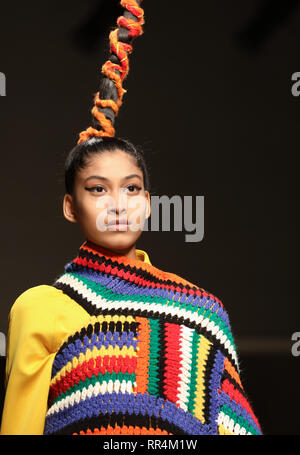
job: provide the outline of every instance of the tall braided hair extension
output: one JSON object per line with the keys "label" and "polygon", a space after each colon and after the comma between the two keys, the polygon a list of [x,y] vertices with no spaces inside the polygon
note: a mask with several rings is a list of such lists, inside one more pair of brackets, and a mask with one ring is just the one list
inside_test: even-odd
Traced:
{"label": "tall braided hair extension", "polygon": [[115,137],[114,121],[122,104],[123,95],[127,92],[123,88],[123,81],[127,77],[129,70],[129,60],[128,56],[133,50],[132,41],[143,33],[144,16],[144,12],[140,5],[143,0],[121,0],[121,4],[124,9],[123,15],[118,18],[117,23],[118,27],[110,32],[109,38],[110,42],[110,57],[102,67],[102,75],[99,90],[94,96],[94,105],[91,111],[93,118],[93,123],[94,127],[89,127],[80,133],[77,144],[81,143],[93,136],[100,137],[106,136]]}

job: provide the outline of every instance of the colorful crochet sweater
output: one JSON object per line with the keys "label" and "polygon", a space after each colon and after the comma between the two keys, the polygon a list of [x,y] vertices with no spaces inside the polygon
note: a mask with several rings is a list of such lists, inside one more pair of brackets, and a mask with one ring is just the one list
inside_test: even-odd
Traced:
{"label": "colorful crochet sweater", "polygon": [[[18,432],[52,435],[63,434],[91,434],[180,435],[263,434],[241,382],[237,353],[227,313],[219,299],[195,285],[172,273],[162,271],[151,264],[147,253],[137,249],[137,260],[117,255],[87,241],[79,249],[77,257],[66,265],[63,274],[56,279],[52,286],[41,285],[30,289],[18,298],[11,311],[10,342],[7,363],[7,388],[2,423],[1,434],[11,434],[15,424]],[[32,363],[38,337],[44,348],[44,357],[40,354],[31,370],[31,377],[27,370],[23,379],[16,379],[29,366],[18,367],[20,339],[22,333],[17,334],[19,320],[23,318],[23,325],[30,319],[29,308],[33,318],[39,318],[40,326],[48,324],[48,336],[43,333],[34,334],[35,343],[31,340],[32,334],[25,333],[32,352],[27,354],[27,361]],[[22,385],[25,396],[28,386],[28,398],[22,409],[22,397],[15,399],[14,423],[9,409],[12,397]],[[47,303],[47,312],[41,310],[44,302],[40,299],[43,292]],[[26,429],[26,418],[34,425]],[[22,415],[23,423],[19,424],[17,415]],[[29,298],[24,304],[24,295],[29,293]],[[32,404],[26,408],[29,398]]]}

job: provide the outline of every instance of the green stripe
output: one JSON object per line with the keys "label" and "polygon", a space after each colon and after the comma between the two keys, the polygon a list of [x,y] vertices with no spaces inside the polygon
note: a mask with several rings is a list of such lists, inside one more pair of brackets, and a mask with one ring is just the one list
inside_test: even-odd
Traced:
{"label": "green stripe", "polygon": [[191,371],[190,384],[190,396],[187,405],[189,412],[193,413],[195,409],[195,397],[197,382],[197,365],[198,351],[198,347],[201,335],[199,335],[194,329],[191,344],[192,355],[190,373]]}
{"label": "green stripe", "polygon": [[235,351],[236,349],[230,328],[220,317],[217,317],[216,313],[206,309],[205,308],[190,304],[177,302],[163,297],[126,294],[118,294],[107,288],[85,277],[81,277],[74,273],[67,273],[64,275],[73,277],[84,285],[86,285],[91,291],[104,298],[112,302],[127,301],[131,302],[135,301],[143,303],[148,302],[152,304],[159,304],[163,306],[176,308],[180,309],[184,309],[193,313],[197,312],[199,315],[203,315],[204,319],[208,317],[210,321],[213,320],[215,324],[220,328],[230,341]]}
{"label": "green stripe", "polygon": [[85,380],[80,380],[78,384],[76,384],[72,387],[69,388],[66,392],[61,394],[54,400],[53,404],[69,396],[73,393],[76,393],[79,389],[81,392],[84,388],[88,388],[90,385],[95,386],[96,382],[98,382],[102,385],[105,380],[107,382],[111,380],[114,382],[118,379],[121,383],[124,379],[127,382],[131,381],[133,385],[136,380],[136,374],[123,373],[119,373],[113,372],[110,374],[109,372],[105,372],[105,374],[101,374],[100,372],[98,376],[93,374],[90,379],[87,376]]}
{"label": "green stripe", "polygon": [[222,410],[224,414],[227,415],[234,420],[236,426],[237,422],[239,424],[241,428],[243,427],[245,428],[247,433],[249,432],[255,435],[257,435],[259,434],[257,430],[245,420],[242,416],[238,416],[235,412],[226,405],[224,403],[220,409],[221,412]]}
{"label": "green stripe", "polygon": [[148,393],[159,397],[159,368],[160,346],[160,336],[161,338],[160,329],[160,321],[157,319],[149,319],[150,336],[149,357],[149,374]]}

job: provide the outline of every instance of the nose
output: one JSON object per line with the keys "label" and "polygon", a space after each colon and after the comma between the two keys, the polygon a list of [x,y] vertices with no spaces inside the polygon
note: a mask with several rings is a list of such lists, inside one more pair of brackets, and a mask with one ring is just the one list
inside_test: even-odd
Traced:
{"label": "nose", "polygon": [[111,201],[111,203],[108,209],[108,213],[111,214],[115,214],[119,215],[123,214],[127,212],[127,196],[124,192],[116,190],[111,196],[112,196]]}

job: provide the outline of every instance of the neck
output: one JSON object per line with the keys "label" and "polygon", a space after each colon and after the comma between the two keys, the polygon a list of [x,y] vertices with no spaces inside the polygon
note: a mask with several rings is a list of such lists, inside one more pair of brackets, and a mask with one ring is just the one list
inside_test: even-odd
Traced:
{"label": "neck", "polygon": [[104,254],[110,256],[123,256],[132,259],[136,260],[137,258],[135,245],[132,246],[128,248],[122,249],[115,249],[113,250],[105,248],[100,245],[93,242],[89,240],[86,240],[85,245],[86,243],[86,246],[100,253],[100,254]]}

